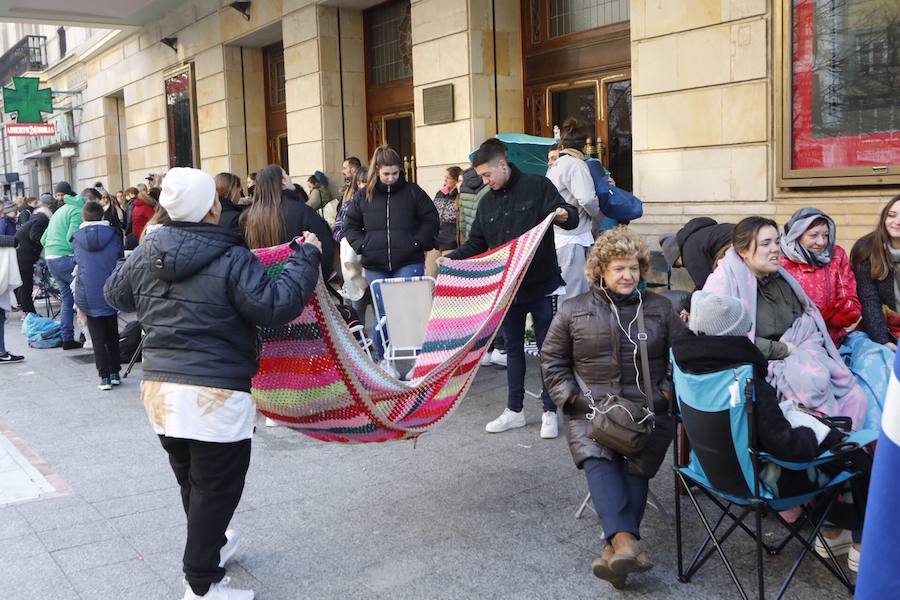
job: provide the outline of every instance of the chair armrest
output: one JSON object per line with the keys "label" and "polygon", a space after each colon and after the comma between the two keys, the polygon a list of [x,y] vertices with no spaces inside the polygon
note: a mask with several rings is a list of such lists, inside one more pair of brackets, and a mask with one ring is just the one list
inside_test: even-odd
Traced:
{"label": "chair armrest", "polygon": [[872,443],[877,440],[878,432],[874,430],[861,430],[852,433],[841,443],[808,461],[789,461],[777,458],[766,452],[756,452],[757,456],[762,459],[779,465],[786,469],[799,471],[825,464]]}

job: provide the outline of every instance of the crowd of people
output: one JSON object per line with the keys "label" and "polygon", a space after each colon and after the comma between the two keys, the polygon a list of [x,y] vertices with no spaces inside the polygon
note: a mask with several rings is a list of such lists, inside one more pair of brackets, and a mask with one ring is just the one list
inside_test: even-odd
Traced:
{"label": "crowd of people", "polygon": [[[629,576],[654,566],[639,533],[651,479],[659,468],[669,441],[639,457],[626,457],[593,441],[588,417],[598,411],[593,399],[613,396],[644,400],[662,424],[671,411],[670,352],[683,365],[704,369],[749,363],[755,367],[761,449],[786,460],[806,460],[841,442],[845,434],[817,417],[845,417],[855,429],[876,425],[900,329],[900,195],[886,204],[873,231],[857,242],[849,255],[837,244],[835,220],[817,208],[801,208],[782,226],[763,216],[750,216],[733,225],[697,217],[660,242],[669,267],[685,267],[695,286],[690,301],[676,307],[665,294],[649,291],[650,249],[642,237],[604,212],[610,174],[592,167],[584,153],[586,136],[576,122],[567,121],[549,157],[546,176],[524,172],[509,160],[504,143],[492,138],[480,145],[467,168],[450,166],[434,199],[405,177],[400,155],[387,145],[377,148],[367,166],[353,156],[343,162],[344,189],[334,197],[323,172],[308,177],[306,192],[279,165],[269,165],[248,176],[246,193],[238,175],[174,167],[162,178],[112,194],[99,183],[76,194],[66,181],[56,184],[53,195],[4,203],[0,223],[0,248],[14,248],[21,284],[15,295],[22,311],[33,312],[34,266],[42,257],[60,289],[63,350],[82,347],[74,332],[75,309],[84,314],[103,391],[120,383],[117,313],[135,313],[144,331],[141,398],[179,484],[189,527],[184,557],[185,598],[252,598],[252,592],[229,587],[225,567],[237,544],[237,534],[227,527],[240,499],[249,463],[255,411],[249,385],[258,365],[256,327],[286,324],[298,316],[320,278],[347,293],[362,321],[373,298],[365,283],[389,277],[434,276],[445,262],[479,255],[513,240],[552,216],[554,225],[541,242],[483,363],[506,367],[508,405],[484,427],[491,434],[525,426],[526,328],[530,314],[542,372],[540,437],[552,440],[563,428],[576,467],[583,470],[605,533],[605,548],[592,564],[592,573],[621,589]],[[858,564],[862,524],[855,511],[836,511],[823,535],[834,554],[847,553],[851,570]],[[280,276],[270,277],[250,250],[289,243],[293,251]],[[815,476],[775,474],[769,483],[781,489],[813,490]],[[11,306],[7,294],[0,298],[0,363],[24,360],[5,349],[2,324]],[[385,352],[373,331],[376,361]],[[820,540],[815,551],[828,554]]]}

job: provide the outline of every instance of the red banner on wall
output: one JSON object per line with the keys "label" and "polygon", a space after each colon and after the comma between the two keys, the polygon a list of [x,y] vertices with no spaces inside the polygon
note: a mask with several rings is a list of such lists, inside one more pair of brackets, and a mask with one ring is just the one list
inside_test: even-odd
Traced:
{"label": "red banner on wall", "polygon": [[54,123],[21,124],[15,123],[6,123],[5,127],[7,135],[12,136],[56,136],[56,128]]}

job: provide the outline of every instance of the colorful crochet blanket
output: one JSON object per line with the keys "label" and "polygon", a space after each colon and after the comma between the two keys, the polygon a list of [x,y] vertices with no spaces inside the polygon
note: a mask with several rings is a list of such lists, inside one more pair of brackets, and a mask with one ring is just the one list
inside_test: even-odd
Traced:
{"label": "colorful crochet blanket", "polygon": [[[418,437],[449,415],[463,398],[478,369],[481,358],[496,333],[534,255],[552,220],[552,214],[536,227],[507,244],[467,260],[450,260],[440,266],[423,348],[416,361],[410,382],[396,379],[372,362],[344,323],[321,279],[301,316],[284,327],[261,329],[262,345],[259,369],[252,382],[252,392],[261,413],[318,440],[361,444]],[[289,245],[284,245],[255,251],[272,276],[277,276],[291,253]]]}

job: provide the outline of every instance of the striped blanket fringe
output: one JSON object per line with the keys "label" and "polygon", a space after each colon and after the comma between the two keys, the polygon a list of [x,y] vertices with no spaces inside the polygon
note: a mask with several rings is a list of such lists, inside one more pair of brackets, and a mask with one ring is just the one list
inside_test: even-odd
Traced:
{"label": "striped blanket fringe", "polygon": [[[252,393],[259,410],[266,416],[318,440],[349,443],[367,443],[416,438],[449,415],[464,396],[523,279],[532,258],[554,217],[550,215],[539,225],[509,243],[481,255],[464,260],[449,260],[440,266],[423,348],[415,363],[410,381],[403,381],[391,376],[371,361],[350,332],[336,308],[321,278],[302,315],[283,327],[261,329],[262,346],[259,369],[252,381]],[[278,276],[292,251],[288,245],[256,250],[256,254],[272,276]]]}

